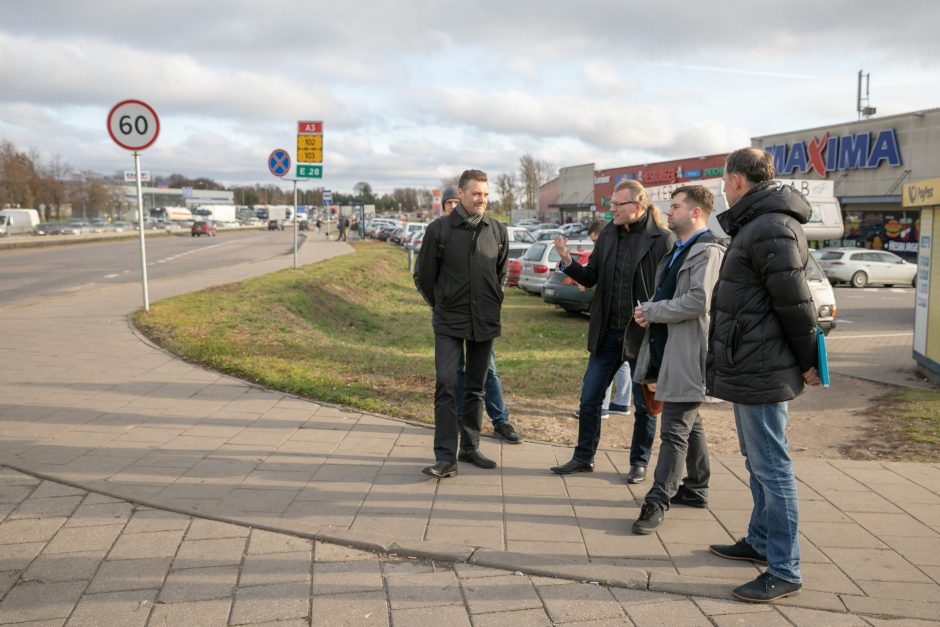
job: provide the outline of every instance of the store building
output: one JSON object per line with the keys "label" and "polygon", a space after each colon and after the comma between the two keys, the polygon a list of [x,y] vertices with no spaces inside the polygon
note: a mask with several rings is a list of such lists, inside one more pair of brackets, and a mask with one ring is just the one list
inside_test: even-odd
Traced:
{"label": "store building", "polygon": [[692,183],[702,179],[722,176],[728,153],[673,160],[655,163],[629,166],[600,170],[595,173],[594,190],[594,203],[598,211],[609,212],[611,196],[616,185],[622,180],[636,180],[647,187],[678,183]]}
{"label": "store building", "polygon": [[575,222],[589,216],[594,207],[594,182],[595,178],[594,163],[575,166],[563,167],[559,169],[558,184],[558,196],[555,202],[547,204],[551,216],[560,223]]}
{"label": "store building", "polygon": [[940,175],[940,108],[900,115],[872,118],[842,124],[752,138],[752,146],[765,149],[773,155],[778,176],[782,178],[821,179],[833,181],[836,195],[842,207],[845,232],[843,239],[828,241],[827,245],[855,246],[889,251],[912,260],[916,259],[919,246],[919,209],[902,204],[902,186],[909,182]]}
{"label": "store building", "polygon": [[919,235],[918,268],[916,282],[913,356],[921,372],[936,382],[940,382],[940,279],[940,255],[932,256],[932,243],[940,239],[940,177],[902,185],[902,206],[907,211],[919,211]]}
{"label": "store building", "polygon": [[[201,205],[234,205],[234,191],[185,188],[150,187],[142,187],[143,207],[145,212],[157,207],[176,207],[183,206],[193,209]],[[127,210],[137,211],[137,192],[136,185],[125,184],[115,186],[115,194]]]}

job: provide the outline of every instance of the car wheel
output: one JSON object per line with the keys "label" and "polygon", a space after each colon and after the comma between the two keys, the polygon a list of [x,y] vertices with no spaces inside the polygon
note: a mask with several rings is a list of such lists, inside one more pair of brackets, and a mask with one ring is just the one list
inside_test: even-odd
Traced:
{"label": "car wheel", "polygon": [[890,288],[894,287],[894,284],[885,284],[886,287]]}
{"label": "car wheel", "polygon": [[196,234],[195,233],[191,233],[191,237],[196,237]]}
{"label": "car wheel", "polygon": [[851,279],[851,283],[853,287],[858,288],[862,288],[866,286],[868,282],[867,276],[864,272],[860,271],[854,274]]}
{"label": "car wheel", "polygon": [[917,279],[916,275],[915,275],[911,282],[911,286],[915,288],[917,287]]}

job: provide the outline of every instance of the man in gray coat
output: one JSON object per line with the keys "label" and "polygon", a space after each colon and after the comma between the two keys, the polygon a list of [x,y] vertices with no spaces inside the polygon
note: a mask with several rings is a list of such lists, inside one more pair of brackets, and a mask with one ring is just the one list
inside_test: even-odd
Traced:
{"label": "man in gray coat", "polygon": [[[636,307],[633,319],[647,330],[638,358],[635,380],[655,385],[655,399],[662,401],[661,444],[652,486],[647,494],[638,519],[632,527],[634,534],[651,534],[661,523],[671,503],[702,508],[706,506],[710,470],[706,439],[698,409],[705,398],[705,370],[710,301],[726,248],[723,241],[705,226],[714,204],[713,193],[699,185],[678,187],[673,193],[667,217],[669,227],[679,239],[672,252],[661,259],[656,274],[656,290],[651,300]],[[688,474],[681,484],[683,469]]]}

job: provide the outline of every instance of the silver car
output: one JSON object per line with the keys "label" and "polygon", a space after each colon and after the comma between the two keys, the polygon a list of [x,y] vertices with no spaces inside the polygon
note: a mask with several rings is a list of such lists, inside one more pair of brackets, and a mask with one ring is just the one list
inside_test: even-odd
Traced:
{"label": "silver car", "polygon": [[890,287],[895,285],[916,286],[917,265],[888,252],[855,248],[828,248],[823,250],[819,261],[827,277],[833,284],[842,282],[849,283],[854,287],[860,288],[870,284],[882,284]]}
{"label": "silver car", "polygon": [[[527,292],[540,295],[543,286],[560,261],[560,256],[554,247],[554,241],[539,241],[531,245],[522,258],[522,267],[517,287]],[[573,252],[579,250],[593,250],[594,244],[591,240],[569,240],[567,244],[568,250]]]}

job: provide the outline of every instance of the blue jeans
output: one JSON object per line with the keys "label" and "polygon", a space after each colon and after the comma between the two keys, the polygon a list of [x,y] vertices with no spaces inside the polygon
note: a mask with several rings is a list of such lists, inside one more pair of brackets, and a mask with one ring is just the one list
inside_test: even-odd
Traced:
{"label": "blue jeans", "polygon": [[[583,462],[592,462],[599,444],[601,428],[601,409],[606,391],[623,363],[623,331],[608,329],[604,335],[600,349],[590,356],[583,380],[580,398],[578,443],[573,456],[575,460]],[[635,410],[634,415],[634,426],[630,454],[630,466],[648,466],[656,431],[656,417],[648,415],[639,385],[633,382],[632,391]],[[635,369],[635,363],[630,363],[631,371]]]}
{"label": "blue jeans", "polygon": [[749,482],[754,504],[747,534],[747,542],[758,552],[767,556],[768,570],[772,575],[793,583],[802,583],[799,552],[797,487],[788,450],[788,442],[785,431],[788,415],[788,403],[781,402],[759,405],[746,405],[735,403],[733,407],[741,452],[745,457],[745,466],[749,474]]}
{"label": "blue jeans", "polygon": [[[486,379],[484,386],[484,407],[494,427],[500,424],[507,423],[509,419],[509,411],[504,402],[501,379],[496,367],[494,354],[491,353],[489,361]],[[463,408],[463,394],[465,366],[462,355],[458,363],[458,369],[456,389],[457,406],[456,410],[458,422],[462,422]]]}
{"label": "blue jeans", "polygon": [[[629,362],[624,362],[616,373],[612,384],[607,388],[602,407],[603,410],[608,410],[611,403],[625,407],[629,406],[631,399],[631,367]],[[614,394],[614,388],[616,388],[616,392]]]}

